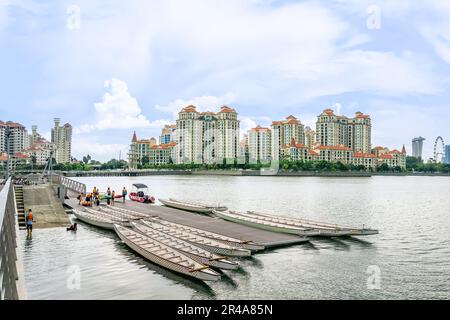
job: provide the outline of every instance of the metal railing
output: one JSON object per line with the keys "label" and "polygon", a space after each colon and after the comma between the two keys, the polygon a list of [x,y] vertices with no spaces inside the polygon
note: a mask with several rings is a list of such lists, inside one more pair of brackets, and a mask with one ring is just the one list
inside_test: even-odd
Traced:
{"label": "metal railing", "polygon": [[17,244],[16,208],[12,181],[9,179],[4,186],[0,193],[0,300],[17,300],[22,298],[22,291],[19,279],[18,265]]}
{"label": "metal railing", "polygon": [[82,193],[86,194],[86,185],[77,181],[70,179],[61,175],[58,175],[58,183],[62,185],[64,187],[78,193]]}

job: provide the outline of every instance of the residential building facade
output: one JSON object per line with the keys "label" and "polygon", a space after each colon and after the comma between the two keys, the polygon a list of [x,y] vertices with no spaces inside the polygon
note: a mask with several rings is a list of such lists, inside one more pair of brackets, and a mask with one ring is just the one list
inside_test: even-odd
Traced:
{"label": "residential building facade", "polygon": [[249,163],[267,163],[271,161],[271,145],[272,133],[270,129],[259,126],[252,129],[248,132],[248,145]]}
{"label": "residential building facade", "polygon": [[238,156],[240,123],[235,110],[227,106],[223,106],[218,113],[210,112],[198,112],[195,106],[191,105],[182,109],[176,122],[176,140],[175,163],[179,164],[184,163],[204,163],[208,164],[217,163],[223,163],[224,160],[233,163]]}
{"label": "residential building facade", "polygon": [[323,146],[335,146],[342,145],[356,152],[370,153],[371,149],[371,117],[360,112],[356,112],[355,117],[351,118],[336,115],[332,109],[325,109],[318,117],[316,125],[316,129],[317,143]]}
{"label": "residential building facade", "polygon": [[23,151],[23,154],[28,156],[30,158],[30,162],[34,165],[41,166],[45,166],[47,163],[50,157],[54,156],[56,148],[54,144],[43,139],[36,141],[29,147]]}
{"label": "residential building facade", "polygon": [[150,152],[151,148],[157,145],[157,142],[155,138],[145,139],[138,139],[135,131],[133,135],[128,156],[129,156],[129,167],[132,169],[137,169],[138,165],[143,163],[146,156],[148,161],[150,157]]}
{"label": "residential building facade", "polygon": [[55,147],[55,159],[57,163],[67,164],[71,162],[72,147],[72,126],[68,123],[62,126],[60,125],[61,121],[59,118],[54,118],[54,127],[51,132],[51,141]]}
{"label": "residential building facade", "polygon": [[[6,122],[0,121],[0,153],[3,152],[13,156],[17,153],[19,153],[26,148],[28,141],[28,137],[26,128],[22,124],[10,121]],[[9,139],[7,139],[7,135],[9,132]]]}
{"label": "residential building facade", "polygon": [[161,132],[160,140],[160,144],[162,145],[164,144],[168,144],[174,141],[175,141],[176,137],[175,138],[176,130],[176,125],[165,125]]}
{"label": "residential building facade", "polygon": [[305,136],[304,125],[295,117],[291,115],[283,121],[274,121],[271,126],[272,136],[271,146],[272,160],[276,161],[281,160],[282,151],[285,147],[291,143],[293,137],[297,143],[304,144],[305,142]]}
{"label": "residential building facade", "polygon": [[305,130],[305,144],[307,148],[312,149],[313,149],[316,144],[317,141],[316,136],[316,132],[309,127],[306,127]]}
{"label": "residential building facade", "polygon": [[150,147],[149,154],[149,164],[158,166],[159,165],[163,165],[173,163],[172,157],[173,155],[173,151],[176,145],[176,143],[175,142],[171,142],[167,144],[154,145]]}

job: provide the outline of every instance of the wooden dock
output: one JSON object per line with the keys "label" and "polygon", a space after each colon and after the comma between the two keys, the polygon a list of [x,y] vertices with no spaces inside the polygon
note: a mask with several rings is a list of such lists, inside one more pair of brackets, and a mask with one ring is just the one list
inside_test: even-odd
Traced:
{"label": "wooden dock", "polygon": [[[152,215],[171,222],[178,223],[239,239],[243,239],[264,245],[267,248],[271,248],[304,243],[304,238],[293,235],[277,233],[258,229],[226,221],[219,218],[212,217],[180,210],[163,206],[151,204],[143,204],[127,200],[124,205],[121,200],[116,202],[115,206],[119,208],[123,208]],[[65,200],[65,205],[74,209],[81,208],[78,204],[78,200],[72,197]]]}

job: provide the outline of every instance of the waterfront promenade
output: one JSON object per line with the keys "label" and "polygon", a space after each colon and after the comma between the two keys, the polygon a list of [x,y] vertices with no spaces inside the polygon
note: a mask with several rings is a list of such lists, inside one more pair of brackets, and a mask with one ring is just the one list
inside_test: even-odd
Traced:
{"label": "waterfront promenade", "polygon": [[70,221],[60,199],[58,199],[52,187],[48,184],[32,186],[23,186],[25,215],[28,209],[32,209],[35,222],[33,226],[36,229],[59,227],[65,227],[70,225]]}

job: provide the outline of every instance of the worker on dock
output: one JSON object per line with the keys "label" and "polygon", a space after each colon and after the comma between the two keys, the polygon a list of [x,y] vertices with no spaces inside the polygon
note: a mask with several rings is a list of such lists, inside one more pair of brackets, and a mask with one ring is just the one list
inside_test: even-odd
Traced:
{"label": "worker on dock", "polygon": [[114,206],[115,204],[115,192],[113,189],[111,199],[111,205]]}
{"label": "worker on dock", "polygon": [[77,198],[79,200],[79,204],[80,206],[84,198],[84,194],[82,191]]}
{"label": "worker on dock", "polygon": [[107,198],[106,196],[107,201],[107,205],[110,205],[111,201],[111,192],[110,187],[108,187],[107,192]]}
{"label": "worker on dock", "polygon": [[26,222],[27,234],[30,235],[32,234],[33,220],[33,214],[31,209],[30,208],[26,217]]}
{"label": "worker on dock", "polygon": [[122,194],[123,203],[125,203],[127,194],[128,193],[126,187],[123,187]]}
{"label": "worker on dock", "polygon": [[76,232],[77,230],[77,223],[72,224],[71,226],[67,228],[67,231],[72,231]]}

